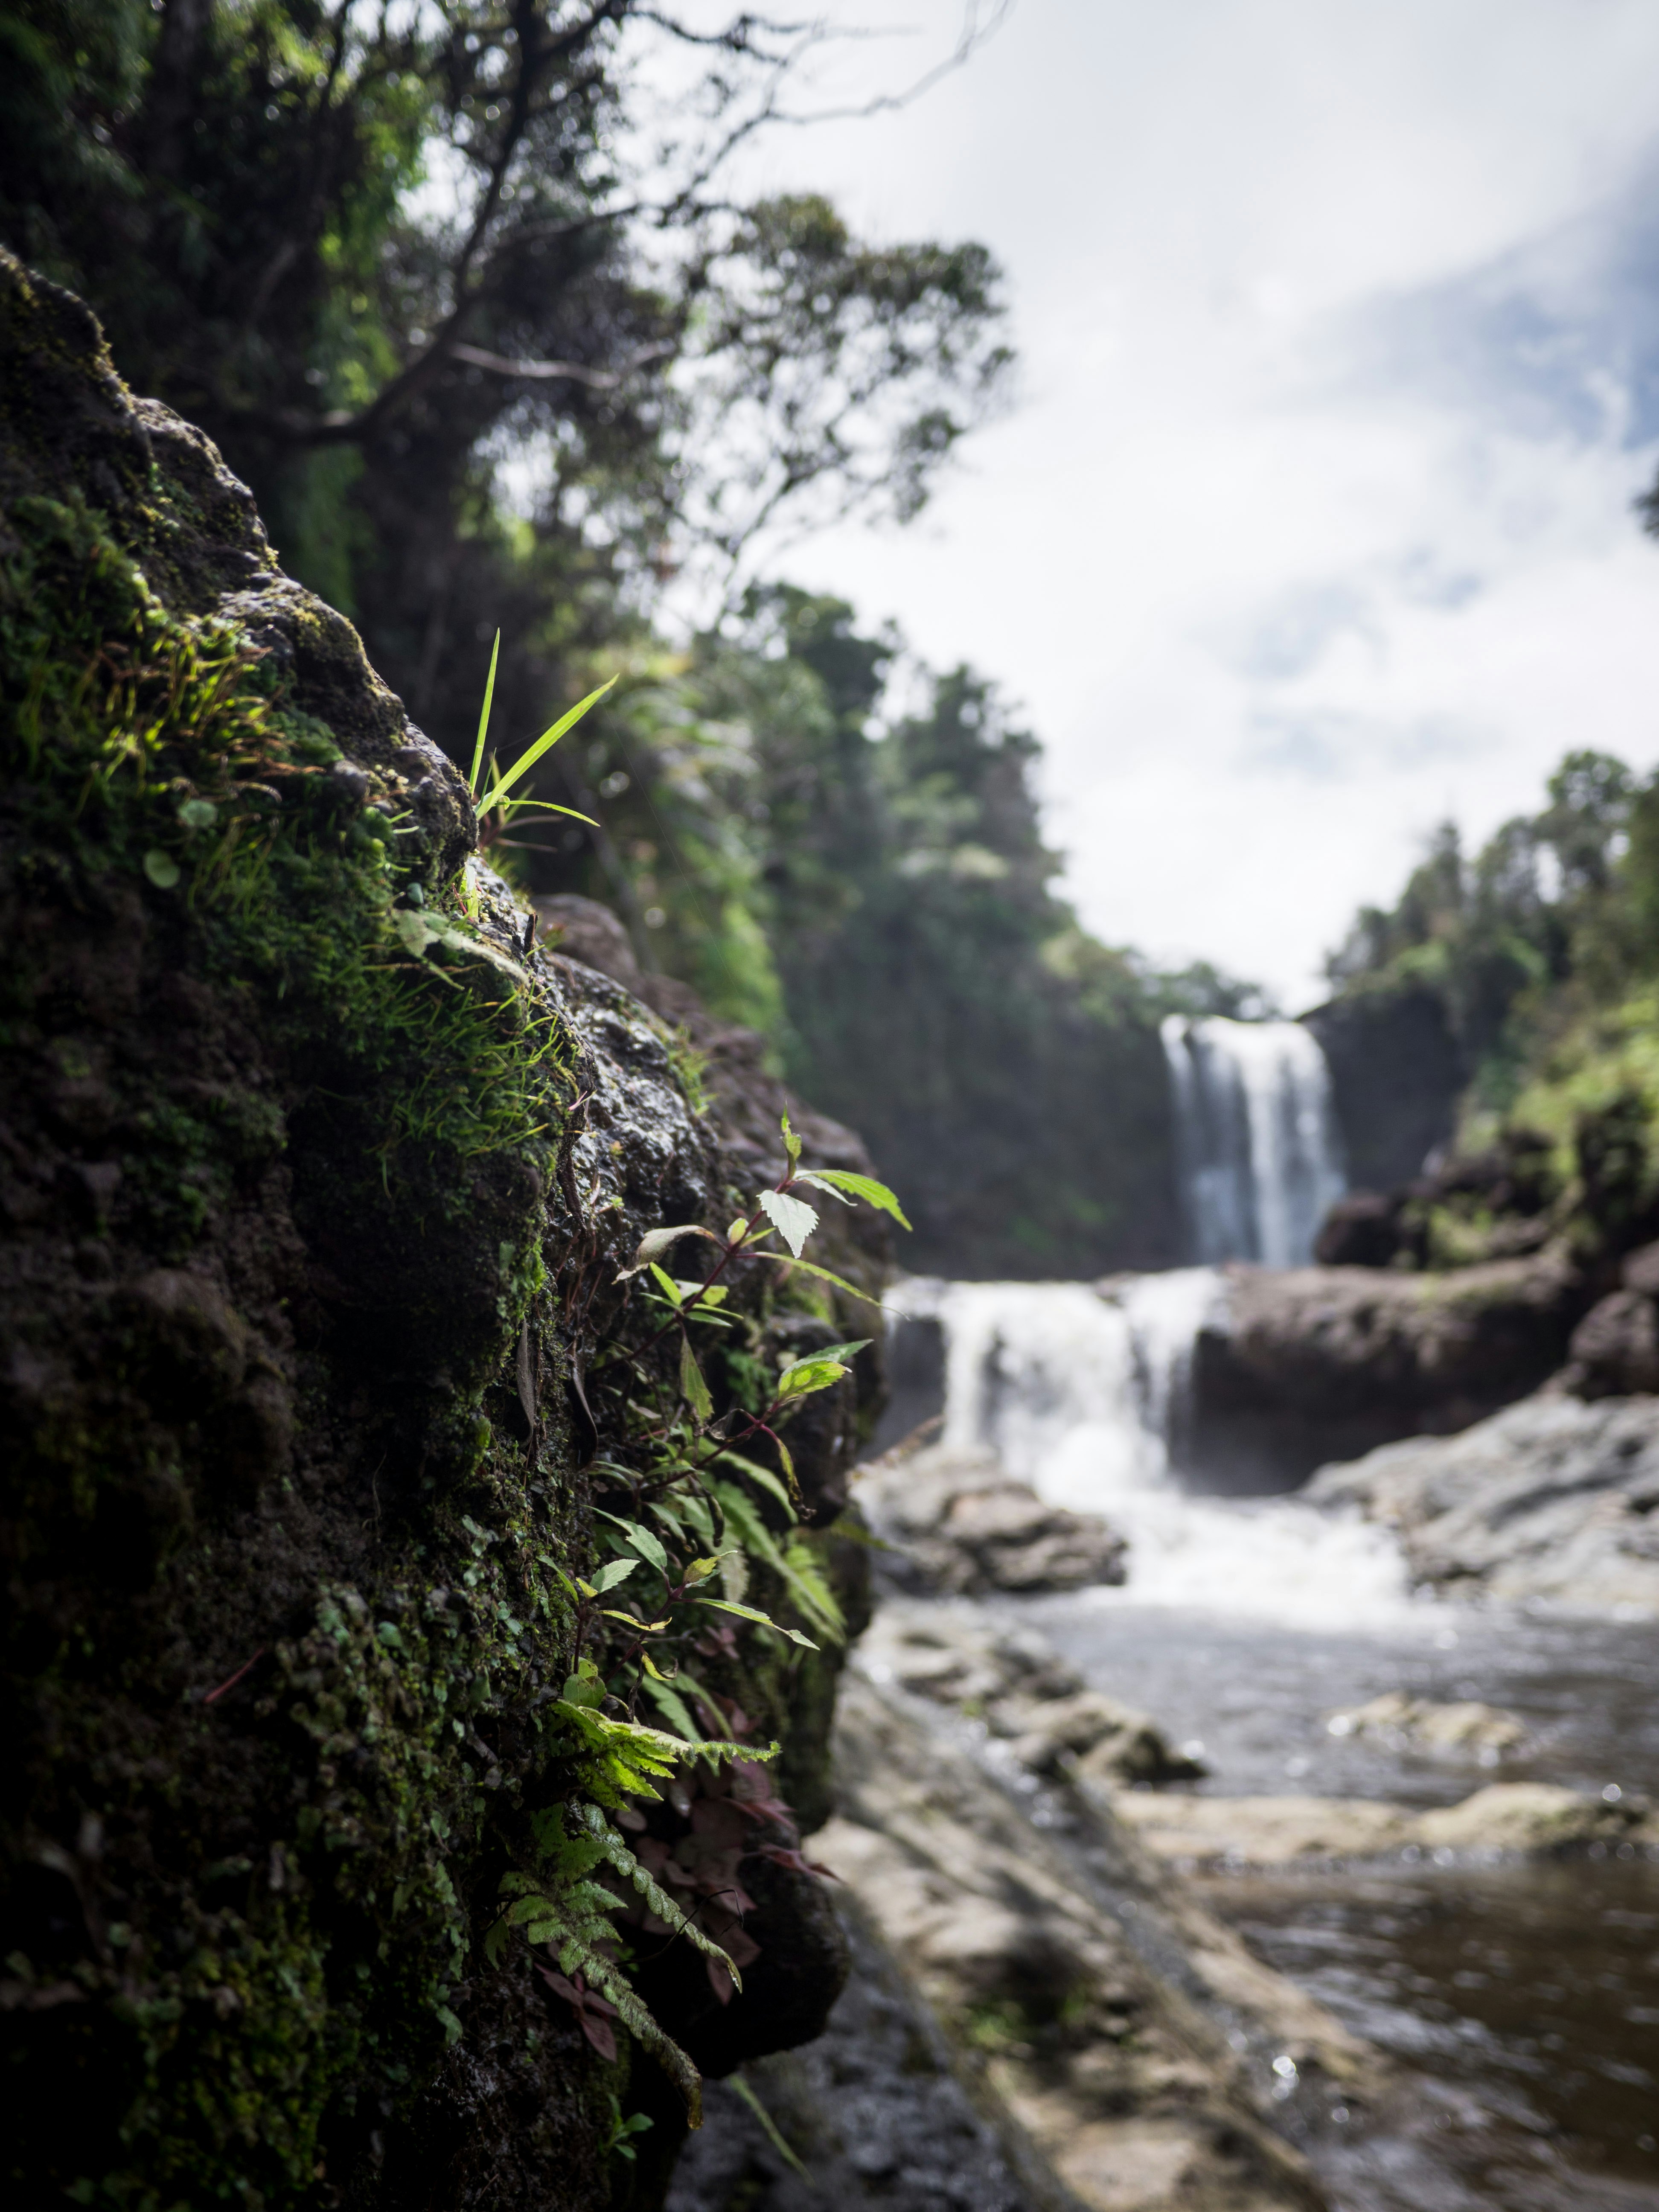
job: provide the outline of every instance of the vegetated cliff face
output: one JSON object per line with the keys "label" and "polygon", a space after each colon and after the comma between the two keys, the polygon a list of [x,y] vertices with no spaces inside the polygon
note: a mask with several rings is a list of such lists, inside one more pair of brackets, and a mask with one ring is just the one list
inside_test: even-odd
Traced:
{"label": "vegetated cliff face", "polygon": [[[672,1346],[617,1273],[649,1228],[725,1222],[779,1172],[737,1079],[713,1115],[695,1109],[684,1042],[614,982],[531,945],[532,921],[473,860],[473,811],[457,776],[374,677],[349,624],[280,574],[247,495],[198,432],[122,388],[82,304],[0,259],[0,1189],[6,1769],[0,1818],[8,2176],[18,2203],[558,2208],[656,2201],[684,2118],[666,2074],[592,2001],[561,1996],[502,1913],[503,1876],[556,1893],[582,1820],[629,1822],[640,1857],[696,1895],[687,1833],[714,1833],[754,1906],[735,1945],[754,1961],[738,1997],[685,1945],[641,1932],[638,1983],[659,2027],[712,2071],[815,2032],[839,1985],[841,1942],[777,1798],[821,1820],[833,1660],[714,1613],[658,1650],[684,1661],[682,1712],[758,1748],[782,1736],[780,1766],[701,1765],[634,1817],[602,1749],[622,1710],[578,1664],[617,1652],[583,1583],[641,1503],[676,1403]],[[853,1336],[854,1301],[738,1269],[728,1334],[698,1339],[714,1409],[742,1404],[782,1353]],[[838,1553],[759,1489],[746,1601],[788,1623],[821,1602]],[[803,1522],[828,1523],[879,1379],[867,1353],[794,1430]],[[848,1215],[826,1259],[878,1288],[883,1239]],[[610,2148],[622,2115],[655,2119],[631,2165]]]}
{"label": "vegetated cliff face", "polygon": [[[1651,1023],[1638,1038],[1622,1035],[1598,1055],[1574,1036],[1508,1120],[1476,1127],[1480,1144],[1444,1150],[1394,1186],[1353,1190],[1330,1210],[1316,1244],[1320,1267],[1278,1273],[1237,1268],[1194,1349],[1191,1455],[1206,1476],[1227,1486],[1280,1487],[1318,1467],[1414,1434],[1452,1434],[1551,1382],[1587,1400],[1659,1390],[1659,1151],[1647,1077]],[[1388,1006],[1381,992],[1360,991],[1324,1012],[1334,1018],[1359,1010]]]}

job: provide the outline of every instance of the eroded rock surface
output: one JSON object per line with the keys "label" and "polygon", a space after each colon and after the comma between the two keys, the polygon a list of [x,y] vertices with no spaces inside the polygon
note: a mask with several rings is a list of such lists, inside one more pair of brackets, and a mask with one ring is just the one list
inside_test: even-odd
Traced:
{"label": "eroded rock surface", "polygon": [[841,1875],[940,2023],[960,2063],[1017,2154],[1091,2212],[1313,2211],[1326,2201],[1308,2163],[1265,2117],[1286,2118],[1272,2061],[1293,2051],[1298,2094],[1322,2118],[1334,2089],[1354,2109],[1368,2055],[1318,2007],[1249,1957],[1238,1940],[1152,1872],[1127,1838],[1078,1802],[1067,1843],[1035,1826],[959,1747],[918,1723],[894,1698],[861,1674],[848,1677],[837,1725],[837,1771],[843,1810],[816,1846]]}
{"label": "eroded rock surface", "polygon": [[1115,1801],[1114,1810],[1157,1854],[1185,1869],[1323,1864],[1412,1853],[1550,1855],[1584,1848],[1645,1850],[1659,1843],[1659,1823],[1642,1800],[1622,1798],[1614,1802],[1549,1784],[1494,1783],[1454,1806],[1421,1813],[1382,1800],[1294,1796],[1233,1798],[1166,1792],[1127,1795]]}
{"label": "eroded rock surface", "polygon": [[1063,1774],[1107,1783],[1162,1782],[1191,1778],[1205,1772],[1200,1761],[1173,1747],[1152,1719],[1093,1688],[1030,1629],[994,1627],[972,1607],[889,1599],[878,1611],[861,1646],[861,1663],[874,1681],[889,1682],[986,1728],[1029,1772],[1047,1776]]}
{"label": "eroded rock surface", "polygon": [[1540,1395],[1523,1401],[1453,1437],[1413,1438],[1386,1445],[1352,1462],[1322,1468],[1305,1494],[1316,1504],[1352,1506],[1395,1530],[1418,1581],[1454,1597],[1545,1600],[1595,1612],[1626,1607],[1659,1613],[1659,1399],[1604,1399],[1588,1404],[1565,1395]]}

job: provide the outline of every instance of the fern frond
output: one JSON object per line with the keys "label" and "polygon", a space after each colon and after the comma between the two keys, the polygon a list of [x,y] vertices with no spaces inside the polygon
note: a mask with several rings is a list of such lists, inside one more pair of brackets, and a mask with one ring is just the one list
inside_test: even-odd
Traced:
{"label": "fern frond", "polygon": [[602,1838],[607,1860],[630,1883],[652,1911],[678,1935],[684,1935],[695,1947],[725,1967],[739,1993],[742,1988],[741,1976],[726,1950],[696,1923],[643,1866],[620,1835],[605,1823],[596,1808],[582,1808],[582,1816],[594,1834]]}
{"label": "fern frond", "polygon": [[643,2047],[650,2051],[680,2091],[685,2104],[689,2127],[695,2129],[702,2124],[701,2075],[686,2053],[665,2033],[616,1965],[574,1938],[560,1950],[559,1961],[562,1972],[582,1972],[589,1986],[599,1990],[615,2007],[620,2019]]}

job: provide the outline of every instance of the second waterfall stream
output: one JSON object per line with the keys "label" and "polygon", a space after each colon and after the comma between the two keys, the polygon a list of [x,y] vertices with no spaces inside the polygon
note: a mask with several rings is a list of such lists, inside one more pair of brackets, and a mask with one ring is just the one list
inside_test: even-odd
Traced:
{"label": "second waterfall stream", "polygon": [[1118,1279],[1099,1289],[1084,1283],[969,1283],[911,1278],[896,1284],[888,1300],[892,1328],[937,1327],[944,1364],[943,1449],[994,1455],[1004,1470],[1053,1504],[1102,1517],[1129,1541],[1127,1583],[1094,1594],[1101,1603],[1158,1605],[1311,1626],[1393,1621],[1414,1610],[1398,1547],[1384,1529],[1320,1511],[1292,1497],[1224,1500],[1185,1491],[1171,1464],[1170,1440],[1187,1386],[1194,1338],[1225,1289],[1218,1269],[1195,1267]]}

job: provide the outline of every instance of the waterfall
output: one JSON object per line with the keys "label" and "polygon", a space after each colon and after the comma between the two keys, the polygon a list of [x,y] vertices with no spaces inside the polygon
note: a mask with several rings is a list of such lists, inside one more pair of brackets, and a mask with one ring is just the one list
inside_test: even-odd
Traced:
{"label": "waterfall", "polygon": [[1324,1212],[1346,1188],[1328,1069],[1318,1042],[1302,1024],[1171,1017],[1163,1023],[1163,1039],[1170,1074],[1176,1126],[1176,1157],[1191,1256],[1206,1263],[1240,1258],[1283,1268],[1308,1263]]}
{"label": "waterfall", "polygon": [[888,1295],[894,1326],[933,1323],[943,1340],[944,1416],[939,1446],[945,1453],[993,1454],[1009,1476],[1028,1484],[1050,1504],[1103,1517],[1129,1541],[1127,1585],[1096,1594],[1101,1603],[1168,1605],[1308,1625],[1397,1617],[1408,1604],[1404,1565],[1395,1540],[1378,1527],[1328,1515],[1291,1498],[1230,1500],[1188,1495],[1176,1479],[1171,1443],[1180,1427],[1196,1335],[1226,1292],[1224,1279],[1215,1267],[1196,1267],[1091,1284],[901,1280]]}

